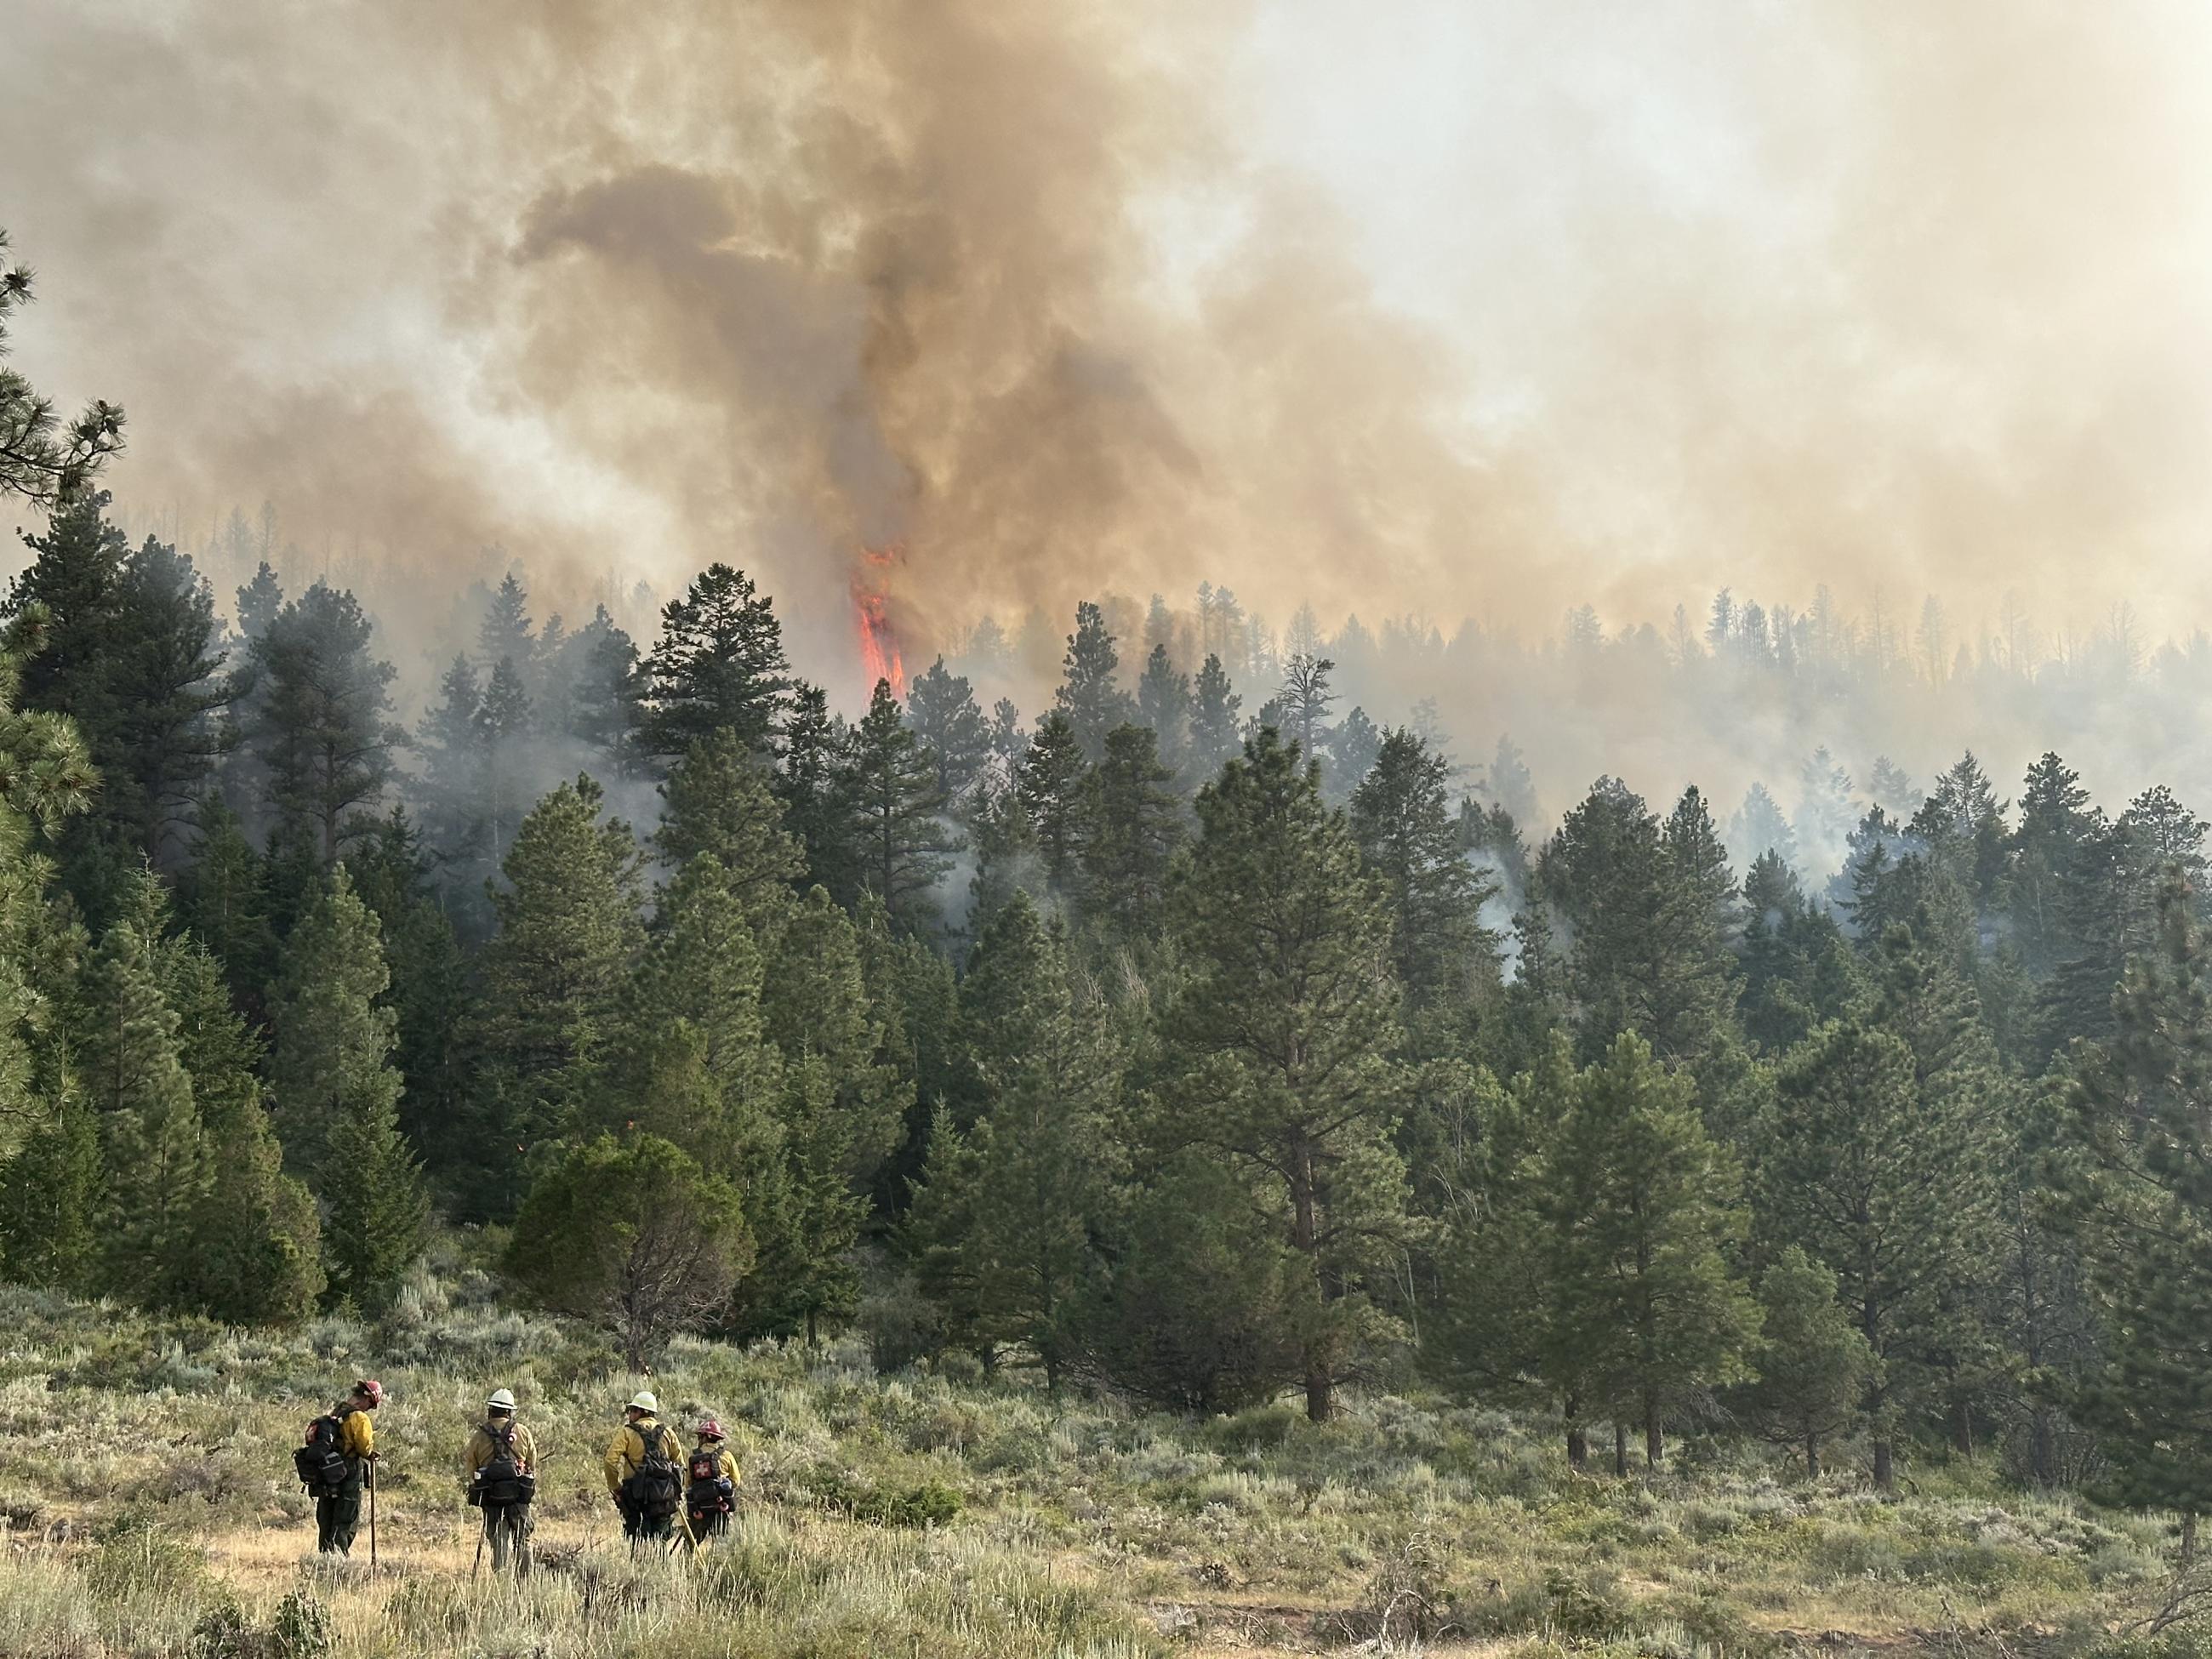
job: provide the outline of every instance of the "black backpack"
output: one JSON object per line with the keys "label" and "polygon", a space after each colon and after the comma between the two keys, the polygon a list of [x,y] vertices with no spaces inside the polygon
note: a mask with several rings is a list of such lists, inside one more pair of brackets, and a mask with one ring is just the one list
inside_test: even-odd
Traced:
{"label": "black backpack", "polygon": [[294,1453],[296,1474],[308,1492],[319,1496],[336,1492],[343,1486],[350,1473],[350,1463],[338,1448],[340,1421],[335,1414],[325,1414],[312,1420],[307,1427],[302,1445]]}
{"label": "black backpack", "polygon": [[712,1488],[720,1478],[720,1460],[714,1450],[702,1445],[691,1453],[688,1471],[689,1484],[695,1492],[700,1488]]}
{"label": "black backpack", "polygon": [[664,1425],[655,1424],[633,1425],[643,1446],[643,1455],[636,1469],[623,1484],[630,1506],[645,1517],[654,1519],[672,1517],[682,1505],[682,1474],[676,1462],[667,1453],[672,1433]]}
{"label": "black backpack", "polygon": [[478,1502],[501,1506],[526,1501],[525,1483],[529,1478],[523,1475],[514,1458],[512,1445],[514,1425],[511,1419],[495,1428],[487,1421],[482,1430],[495,1443],[495,1455],[477,1471],[476,1493]]}

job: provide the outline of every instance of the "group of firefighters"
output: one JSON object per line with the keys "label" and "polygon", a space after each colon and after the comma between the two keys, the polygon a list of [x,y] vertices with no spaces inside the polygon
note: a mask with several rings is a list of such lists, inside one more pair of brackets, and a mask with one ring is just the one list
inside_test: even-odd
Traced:
{"label": "group of firefighters", "polygon": [[[711,1417],[697,1425],[696,1447],[687,1454],[676,1431],[662,1423],[655,1394],[641,1390],[631,1399],[601,1461],[606,1483],[633,1548],[641,1540],[696,1548],[729,1527],[739,1471],[720,1422]],[[479,1507],[494,1572],[527,1573],[539,1451],[530,1430],[517,1419],[514,1392],[501,1386],[491,1394],[463,1452],[463,1474],[471,1505]],[[307,1450],[296,1455],[302,1478],[315,1494],[319,1551],[349,1555],[359,1528],[364,1484],[373,1492],[376,1456],[372,1417],[386,1397],[379,1382],[365,1378],[307,1431]]]}

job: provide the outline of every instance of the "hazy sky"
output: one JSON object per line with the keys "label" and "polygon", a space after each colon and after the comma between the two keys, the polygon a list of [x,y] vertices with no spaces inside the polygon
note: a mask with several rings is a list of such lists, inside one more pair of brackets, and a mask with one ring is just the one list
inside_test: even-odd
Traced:
{"label": "hazy sky", "polygon": [[2212,617],[2212,7],[2194,0],[1538,3],[950,0],[294,3],[289,0],[12,0],[0,9],[0,219],[40,275],[40,300],[15,329],[15,362],[67,404],[99,394],[129,409],[131,450],[112,482],[127,510],[197,522],[269,499],[294,539],[472,571],[491,541],[554,568],[580,596],[608,568],[671,584],[711,556],[764,571],[809,653],[845,648],[845,586],[860,541],[907,542],[894,603],[918,640],[995,608],[1226,580],[1267,611],[1480,613],[1540,629],[1585,598],[1614,623],[1656,618],[1722,585],[1800,603],[1824,580],[1851,606],[1938,590],[1968,629],[2009,588],[2050,628],[2090,626],[2082,596],[2124,592],[2161,632]]}

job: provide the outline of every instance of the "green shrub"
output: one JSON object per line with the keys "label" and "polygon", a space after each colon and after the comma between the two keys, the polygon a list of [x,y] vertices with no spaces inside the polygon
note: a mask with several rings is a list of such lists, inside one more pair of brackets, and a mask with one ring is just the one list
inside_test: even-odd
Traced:
{"label": "green shrub", "polygon": [[331,1618],[325,1604],[303,1587],[293,1589],[280,1601],[270,1630],[278,1659],[321,1659],[336,1644]]}
{"label": "green shrub", "polygon": [[107,1601],[119,1601],[137,1595],[198,1599],[205,1590],[210,1578],[204,1553],[197,1546],[179,1536],[137,1521],[128,1521],[110,1529],[84,1569],[92,1592]]}
{"label": "green shrub", "polygon": [[185,1651],[188,1659],[261,1659],[266,1645],[234,1596],[226,1589],[216,1592],[199,1617],[188,1637]]}
{"label": "green shrub", "polygon": [[1225,1454],[1248,1454],[1276,1450],[1285,1446],[1297,1432],[1302,1420],[1300,1413],[1289,1406],[1278,1403],[1253,1407],[1233,1415],[1212,1419],[1205,1425],[1201,1433],[1206,1444]]}

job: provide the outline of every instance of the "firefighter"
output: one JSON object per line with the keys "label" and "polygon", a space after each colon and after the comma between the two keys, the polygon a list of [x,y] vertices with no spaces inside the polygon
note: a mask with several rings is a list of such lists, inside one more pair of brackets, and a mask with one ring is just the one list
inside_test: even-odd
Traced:
{"label": "firefighter", "polygon": [[329,1416],[335,1421],[335,1446],[345,1466],[343,1478],[334,1488],[320,1492],[317,1498],[318,1551],[325,1554],[349,1555],[359,1527],[364,1476],[375,1460],[372,1415],[383,1404],[384,1392],[378,1380],[364,1379],[355,1382],[348,1396],[335,1406]]}
{"label": "firefighter", "polygon": [[640,1539],[669,1540],[683,1505],[684,1451],[676,1433],[659,1421],[657,1399],[651,1391],[640,1391],[625,1409],[625,1421],[609,1444],[602,1462],[609,1490],[623,1519],[624,1534],[634,1547]]}
{"label": "firefighter", "polygon": [[502,1386],[487,1399],[485,1419],[471,1434],[463,1455],[469,1503],[482,1509],[483,1535],[490,1543],[493,1571],[495,1575],[511,1567],[518,1578],[530,1571],[531,1505],[535,1492],[537,1449],[530,1430],[516,1419],[516,1401],[511,1390]]}
{"label": "firefighter", "polygon": [[734,1491],[739,1478],[735,1455],[726,1449],[725,1434],[718,1420],[710,1417],[697,1426],[697,1443],[688,1462],[685,1503],[687,1538],[694,1548],[727,1531],[733,1510]]}

